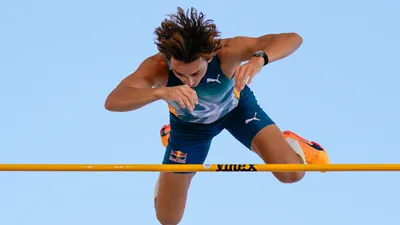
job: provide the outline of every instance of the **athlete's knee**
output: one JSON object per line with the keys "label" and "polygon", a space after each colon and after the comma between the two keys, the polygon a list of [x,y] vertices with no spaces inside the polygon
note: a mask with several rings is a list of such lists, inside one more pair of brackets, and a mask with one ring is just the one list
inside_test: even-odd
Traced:
{"label": "athlete's knee", "polygon": [[156,206],[156,216],[158,221],[163,225],[178,225],[180,222],[183,216],[180,210],[174,210],[174,208],[164,209],[158,209]]}
{"label": "athlete's knee", "polygon": [[298,182],[303,179],[304,175],[305,177],[305,173],[304,171],[301,171],[297,172],[275,172],[274,175],[280,182],[285,183],[294,183]]}
{"label": "athlete's knee", "polygon": [[155,207],[156,217],[160,224],[165,225],[178,225],[181,220],[183,216],[183,213],[184,209],[177,204],[174,205],[172,201],[168,202],[165,201],[161,202],[157,201],[157,197],[155,200]]}
{"label": "athlete's knee", "polygon": [[156,216],[161,225],[174,225],[178,224],[181,220],[183,216],[186,203],[187,194],[190,184],[191,180],[196,173],[187,173],[183,174],[177,173],[165,173],[161,173],[161,174],[156,187],[155,202],[155,206]]}

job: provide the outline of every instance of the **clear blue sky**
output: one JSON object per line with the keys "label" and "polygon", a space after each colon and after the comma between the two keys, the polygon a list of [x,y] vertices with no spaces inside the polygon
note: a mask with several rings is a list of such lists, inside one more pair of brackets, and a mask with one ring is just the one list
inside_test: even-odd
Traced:
{"label": "clear blue sky", "polygon": [[[105,110],[103,104],[108,93],[146,57],[156,52],[153,31],[167,14],[175,12],[177,6],[187,7],[194,6],[203,11],[218,24],[224,38],[238,35],[253,36],[279,32],[298,32],[304,39],[304,43],[296,53],[285,59],[267,66],[255,79],[251,87],[255,92],[260,103],[282,129],[289,129],[322,144],[327,150],[333,163],[399,163],[400,152],[397,139],[399,126],[400,39],[398,10],[400,5],[399,1],[250,1],[222,2],[206,0],[186,2],[182,0],[133,2],[125,0],[115,1],[4,1],[0,3],[0,106],[0,163],[160,163],[164,151],[159,140],[158,129],[168,121],[167,105],[160,101],[131,113],[112,113]],[[290,185],[281,184],[269,173],[227,174],[201,173],[193,180],[182,225],[259,224],[288,225],[356,225],[398,224],[400,217],[398,212],[400,181],[400,173],[309,173],[301,182]],[[0,177],[0,225],[61,225],[158,224],[153,209],[153,192],[158,173],[2,173]],[[207,163],[262,163],[259,159],[228,134],[224,132],[214,140]]]}

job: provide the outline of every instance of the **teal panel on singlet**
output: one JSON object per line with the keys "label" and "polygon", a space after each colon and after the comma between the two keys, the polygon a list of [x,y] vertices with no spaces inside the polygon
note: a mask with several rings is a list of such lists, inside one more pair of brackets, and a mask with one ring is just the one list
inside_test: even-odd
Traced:
{"label": "teal panel on singlet", "polygon": [[[239,100],[234,91],[234,81],[227,78],[220,68],[220,60],[215,56],[208,65],[208,68],[205,75],[200,82],[199,85],[193,88],[197,92],[199,103],[192,112],[185,108],[181,108],[177,102],[172,101],[168,101],[169,105],[174,108],[175,114],[178,118],[186,122],[208,124],[216,121],[224,116],[232,110],[238,105]],[[169,72],[169,77],[167,86],[170,87],[184,84],[175,75],[171,69]]]}

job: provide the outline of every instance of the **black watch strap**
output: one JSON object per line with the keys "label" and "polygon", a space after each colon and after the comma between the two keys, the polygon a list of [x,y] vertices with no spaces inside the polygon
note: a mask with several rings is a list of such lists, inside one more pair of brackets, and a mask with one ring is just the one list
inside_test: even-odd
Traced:
{"label": "black watch strap", "polygon": [[261,51],[255,51],[257,52],[253,53],[253,57],[263,57],[264,59],[264,66],[268,64],[269,63],[269,59],[267,54],[263,51],[259,50]]}

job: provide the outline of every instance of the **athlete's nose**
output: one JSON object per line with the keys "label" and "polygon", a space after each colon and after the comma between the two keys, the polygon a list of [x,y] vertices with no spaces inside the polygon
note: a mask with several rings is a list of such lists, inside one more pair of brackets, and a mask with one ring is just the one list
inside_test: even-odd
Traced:
{"label": "athlete's nose", "polygon": [[194,79],[188,79],[189,86],[192,87],[196,84],[195,83]]}
{"label": "athlete's nose", "polygon": [[181,77],[181,81],[186,85],[190,86],[190,82],[191,83],[189,78],[185,78],[187,77],[183,78],[183,80]]}

